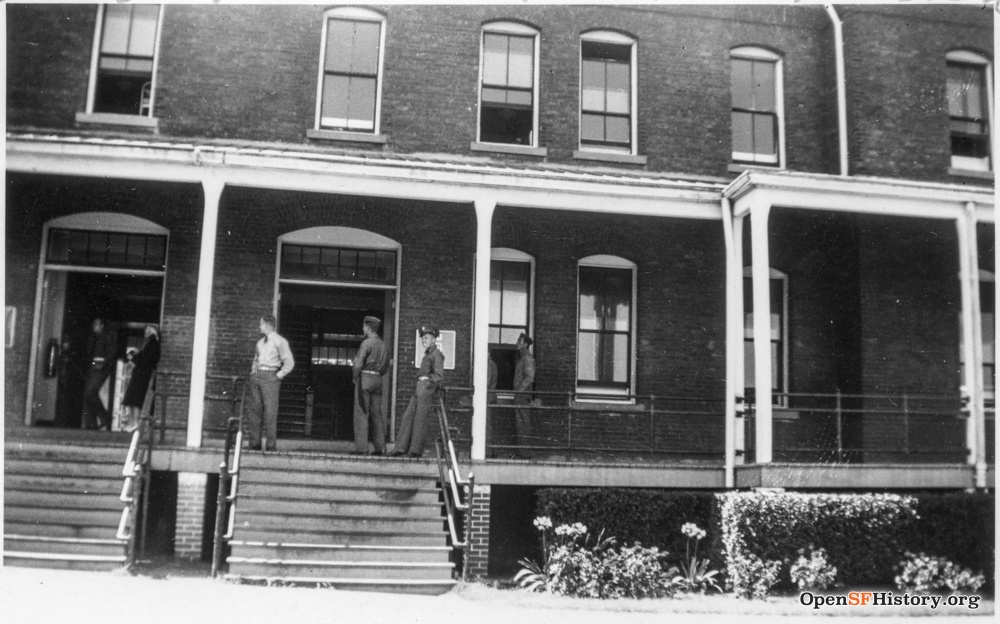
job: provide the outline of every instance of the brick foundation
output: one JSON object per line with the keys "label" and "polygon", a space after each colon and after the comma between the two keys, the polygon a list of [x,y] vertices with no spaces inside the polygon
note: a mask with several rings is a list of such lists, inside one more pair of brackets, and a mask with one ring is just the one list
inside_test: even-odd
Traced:
{"label": "brick foundation", "polygon": [[469,546],[466,553],[467,574],[469,578],[486,576],[488,571],[489,555],[489,542],[491,485],[475,485],[475,497],[470,513]]}
{"label": "brick foundation", "polygon": [[188,559],[200,559],[202,552],[206,496],[207,475],[202,473],[194,473],[180,472],[178,476],[177,506],[175,540],[175,556]]}

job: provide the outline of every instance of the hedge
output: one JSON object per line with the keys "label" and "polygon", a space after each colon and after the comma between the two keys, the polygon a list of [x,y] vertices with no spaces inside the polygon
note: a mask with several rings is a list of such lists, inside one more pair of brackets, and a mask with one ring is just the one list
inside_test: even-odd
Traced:
{"label": "hedge", "polygon": [[991,591],[994,583],[995,549],[995,496],[984,494],[946,493],[942,494],[926,494],[917,496],[917,512],[919,517],[915,529],[908,539],[908,549],[914,552],[924,552],[929,555],[944,557],[955,563],[984,574],[987,582],[985,590]]}

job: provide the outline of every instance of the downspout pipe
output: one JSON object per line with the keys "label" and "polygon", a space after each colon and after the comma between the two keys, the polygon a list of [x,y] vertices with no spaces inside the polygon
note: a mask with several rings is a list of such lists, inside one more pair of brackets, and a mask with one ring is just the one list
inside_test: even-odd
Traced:
{"label": "downspout pipe", "polygon": [[848,165],[848,153],[846,101],[846,85],[844,51],[842,22],[832,5],[825,5],[826,12],[831,21],[834,31],[837,87],[839,152],[840,160],[840,176],[849,176]]}

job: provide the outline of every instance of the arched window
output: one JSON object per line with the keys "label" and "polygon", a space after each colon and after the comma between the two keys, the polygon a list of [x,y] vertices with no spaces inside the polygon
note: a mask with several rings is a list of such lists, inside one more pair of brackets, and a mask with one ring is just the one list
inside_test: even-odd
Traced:
{"label": "arched window", "polygon": [[745,46],[731,49],[732,143],[732,155],[734,163],[774,166],[784,168],[784,122],[782,60],[778,54],[762,48]]}
{"label": "arched window", "polygon": [[[788,278],[786,274],[774,269],[770,269],[770,327],[772,394],[774,404],[784,405],[788,388],[789,354],[788,343]],[[752,267],[744,267],[744,371],[746,388],[755,388],[755,354],[753,340],[754,325],[755,321],[753,304]]]}
{"label": "arched window", "polygon": [[578,264],[577,390],[581,393],[614,396],[629,395],[634,389],[636,264],[619,257],[606,255],[596,255],[581,259]]}
{"label": "arched window", "polygon": [[951,165],[953,169],[978,171],[991,171],[991,148],[992,74],[989,60],[980,54],[964,50],[956,50],[947,53],[947,86],[951,144]]}
{"label": "arched window", "polygon": [[337,8],[324,13],[315,125],[315,130],[347,131],[379,135],[381,87],[385,39],[385,17],[373,11],[357,8]]}
{"label": "arched window", "polygon": [[636,74],[637,46],[635,40],[623,34],[607,31],[592,31],[581,35],[580,150],[591,150],[636,153]]}
{"label": "arched window", "polygon": [[539,34],[537,30],[522,24],[511,22],[495,22],[483,26],[482,36],[478,141],[482,143],[508,144],[529,147],[538,147],[538,78]]}

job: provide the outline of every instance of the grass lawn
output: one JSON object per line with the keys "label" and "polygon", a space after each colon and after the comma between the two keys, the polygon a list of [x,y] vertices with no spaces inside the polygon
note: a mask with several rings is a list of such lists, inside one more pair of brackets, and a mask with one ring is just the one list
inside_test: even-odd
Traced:
{"label": "grass lawn", "polygon": [[[894,617],[979,615],[991,617],[994,613],[994,601],[992,597],[981,599],[977,609],[971,609],[966,606],[941,606],[937,608],[910,606],[853,607],[845,606],[825,606],[817,610],[800,603],[799,594],[771,596],[764,600],[747,600],[736,598],[732,593],[701,595],[679,594],[673,598],[639,600],[635,599],[605,600],[566,597],[545,593],[533,593],[484,581],[460,584],[454,592],[465,600],[488,604],[492,603],[536,609],[570,610],[577,609],[592,612],[671,614],[714,614],[795,616],[809,615],[851,617]],[[832,595],[846,595],[846,589],[828,592]],[[877,591],[892,591],[893,595],[903,595],[900,591],[880,589]]]}

